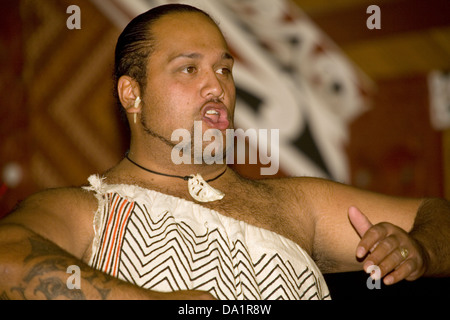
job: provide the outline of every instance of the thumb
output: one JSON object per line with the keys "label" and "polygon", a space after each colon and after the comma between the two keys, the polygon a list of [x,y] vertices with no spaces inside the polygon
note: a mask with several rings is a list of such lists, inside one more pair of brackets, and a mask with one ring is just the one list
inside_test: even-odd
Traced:
{"label": "thumb", "polygon": [[369,229],[373,226],[371,222],[369,220],[358,208],[354,207],[349,207],[348,212],[349,219],[352,225],[355,229],[360,237],[363,237],[364,235],[367,231]]}

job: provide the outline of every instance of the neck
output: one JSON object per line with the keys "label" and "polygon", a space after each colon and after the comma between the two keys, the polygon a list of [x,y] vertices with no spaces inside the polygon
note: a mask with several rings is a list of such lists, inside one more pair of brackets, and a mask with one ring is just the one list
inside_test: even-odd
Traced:
{"label": "neck", "polygon": [[[129,153],[127,153],[125,157],[132,164],[142,170],[153,175],[166,178],[166,183],[168,178],[173,180],[180,179],[187,181],[187,185],[190,196],[195,200],[201,202],[209,202],[221,200],[225,195],[224,193],[219,190],[214,188],[207,183],[212,182],[220,178],[226,172],[227,168],[213,178],[205,180],[200,173],[185,175],[183,176],[156,171],[145,167],[139,164],[130,158]],[[176,184],[171,183],[172,187]]]}
{"label": "neck", "polygon": [[165,175],[181,177],[187,177],[194,174],[200,174],[206,180],[214,178],[225,171],[227,167],[224,159],[223,164],[207,164],[203,162],[200,164],[195,164],[193,159],[188,163],[175,164],[171,159],[172,148],[161,146],[157,148],[152,148],[148,151],[141,150],[134,148],[130,148],[130,151],[126,154],[132,164],[139,169],[145,168],[148,173],[153,175],[152,171]]}

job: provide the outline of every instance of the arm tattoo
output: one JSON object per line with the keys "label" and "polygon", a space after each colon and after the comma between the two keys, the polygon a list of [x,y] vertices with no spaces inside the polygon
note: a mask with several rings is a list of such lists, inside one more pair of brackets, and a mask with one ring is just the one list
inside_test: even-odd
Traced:
{"label": "arm tattoo", "polygon": [[[107,285],[113,278],[106,275],[87,266],[57,246],[43,238],[37,236],[28,238],[31,246],[31,252],[25,258],[23,262],[31,267],[23,279],[22,286],[11,288],[11,291],[16,291],[22,298],[27,299],[28,294],[43,296],[47,299],[86,299],[85,292],[80,289],[69,289],[66,283],[61,276],[61,272],[66,273],[68,267],[75,264],[79,266],[81,271],[81,277],[94,291],[102,299],[106,299],[110,293],[110,289],[104,288],[100,288],[94,284]],[[8,299],[8,295],[4,292],[0,295],[0,299]],[[30,285],[35,287],[30,289]]]}

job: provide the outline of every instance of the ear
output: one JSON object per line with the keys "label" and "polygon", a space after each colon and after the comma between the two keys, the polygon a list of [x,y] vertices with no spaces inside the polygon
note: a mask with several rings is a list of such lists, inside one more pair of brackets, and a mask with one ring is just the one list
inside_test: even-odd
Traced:
{"label": "ear", "polygon": [[123,108],[125,109],[127,113],[136,113],[140,111],[140,105],[135,109],[135,103],[136,99],[140,96],[139,84],[135,80],[128,76],[122,76],[118,81],[118,92],[119,98]]}

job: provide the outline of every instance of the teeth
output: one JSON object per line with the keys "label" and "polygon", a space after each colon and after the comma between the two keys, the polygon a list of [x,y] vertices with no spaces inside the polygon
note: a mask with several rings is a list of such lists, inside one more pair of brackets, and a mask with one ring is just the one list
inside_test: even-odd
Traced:
{"label": "teeth", "polygon": [[219,112],[218,112],[214,110],[208,110],[206,113],[206,114],[211,115],[219,115]]}

